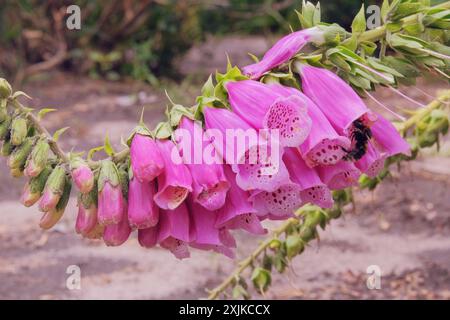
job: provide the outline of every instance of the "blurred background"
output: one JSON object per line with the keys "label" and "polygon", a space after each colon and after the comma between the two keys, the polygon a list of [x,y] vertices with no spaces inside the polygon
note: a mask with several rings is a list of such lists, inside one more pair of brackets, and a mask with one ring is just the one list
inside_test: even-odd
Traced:
{"label": "blurred background", "polygon": [[[119,149],[120,137],[127,137],[138,119],[142,106],[146,107],[145,119],[149,126],[155,125],[162,117],[167,101],[164,90],[178,103],[190,105],[209,74],[225,67],[227,53],[233,63],[242,66],[250,62],[248,52],[260,56],[282,35],[300,27],[294,9],[301,10],[301,0],[183,0],[86,0],[78,1],[0,0],[0,75],[33,97],[31,107],[57,108],[58,112],[47,115],[43,123],[52,131],[64,126],[71,126],[60,140],[65,150],[85,150],[102,144],[106,132]],[[336,221],[306,253],[296,259],[287,274],[277,276],[267,298],[360,299],[373,298],[416,299],[450,299],[450,161],[450,144],[446,140],[439,151],[427,149],[417,162],[405,164],[375,192],[356,193],[356,204],[340,221]],[[206,289],[217,285],[237,263],[213,254],[194,251],[191,259],[179,262],[163,249],[143,250],[134,237],[120,248],[106,248],[102,243],[83,240],[76,236],[73,228],[76,215],[75,198],[71,203],[62,222],[50,232],[43,232],[37,227],[40,216],[36,208],[22,208],[18,202],[24,181],[11,178],[3,158],[0,165],[0,299],[164,298],[169,299],[206,297]],[[345,0],[322,0],[323,20],[348,27],[363,1]],[[425,104],[441,89],[449,87],[447,82],[432,78],[419,80],[417,88],[401,88],[412,98]],[[368,291],[366,268],[371,265],[379,265],[383,273],[382,290]],[[67,290],[67,268],[71,265],[81,266],[82,290]],[[81,8],[81,30],[68,30],[66,8],[74,3]],[[414,108],[406,101],[382,89],[375,95],[387,105],[398,108]],[[245,257],[261,239],[238,233],[238,257]],[[382,1],[365,1],[365,5],[378,4]],[[368,101],[371,108],[378,107]]]}

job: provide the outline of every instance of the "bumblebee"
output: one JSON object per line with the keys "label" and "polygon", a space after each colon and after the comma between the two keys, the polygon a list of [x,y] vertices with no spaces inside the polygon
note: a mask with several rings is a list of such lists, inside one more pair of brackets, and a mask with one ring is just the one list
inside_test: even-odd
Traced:
{"label": "bumblebee", "polygon": [[354,148],[350,150],[342,149],[348,154],[344,158],[344,160],[349,161],[356,161],[361,159],[366,153],[369,140],[372,138],[372,133],[371,129],[364,124],[362,120],[356,120],[353,122],[353,126],[351,134],[351,139],[353,143]]}

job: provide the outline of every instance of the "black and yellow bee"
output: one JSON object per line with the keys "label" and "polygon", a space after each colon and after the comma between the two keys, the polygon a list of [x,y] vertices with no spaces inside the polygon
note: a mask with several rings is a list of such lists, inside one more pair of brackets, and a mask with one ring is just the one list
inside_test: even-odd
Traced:
{"label": "black and yellow bee", "polygon": [[356,120],[353,122],[353,126],[351,134],[351,139],[353,143],[353,148],[350,150],[343,149],[348,154],[344,158],[344,160],[351,161],[356,161],[361,159],[366,153],[369,140],[372,138],[372,133],[371,129],[364,124],[362,120]]}

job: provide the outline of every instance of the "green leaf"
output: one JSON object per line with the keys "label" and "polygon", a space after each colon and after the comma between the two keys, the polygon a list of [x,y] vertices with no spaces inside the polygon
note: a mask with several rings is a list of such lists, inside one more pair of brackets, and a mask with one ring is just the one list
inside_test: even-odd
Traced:
{"label": "green leaf", "polygon": [[109,136],[107,134],[105,137],[104,146],[104,150],[107,155],[112,156],[116,153],[115,152],[110,142]]}
{"label": "green leaf", "polygon": [[381,8],[381,12],[382,20],[385,24],[387,22],[389,18],[389,14],[390,8],[389,0],[383,0],[383,1]]}
{"label": "green leaf", "polygon": [[366,27],[365,7],[364,4],[363,4],[360,10],[354,19],[351,26],[353,34],[358,34],[363,33],[366,29],[367,25]]}
{"label": "green leaf", "polygon": [[354,34],[352,34],[352,36],[341,43],[342,46],[349,49],[350,50],[354,52],[357,48],[358,47],[358,43],[357,36]]}
{"label": "green leaf", "polygon": [[156,127],[154,130],[154,136],[158,139],[167,139],[171,137],[172,133],[172,127],[171,127],[169,122],[160,122]]}
{"label": "green leaf", "polygon": [[202,96],[207,97],[212,97],[214,94],[214,86],[212,78],[212,76],[211,74],[206,82],[203,86],[201,90]]}
{"label": "green leaf", "polygon": [[97,147],[90,149],[88,153],[87,158],[88,161],[92,160],[93,157],[95,153],[96,153],[100,151],[104,150],[104,146],[100,146],[98,147]]}
{"label": "green leaf", "polygon": [[13,100],[14,99],[15,99],[21,96],[23,96],[31,100],[32,100],[32,96],[31,98],[29,95],[22,91],[18,91],[16,92],[12,95]]}
{"label": "green leaf", "polygon": [[37,116],[38,120],[42,120],[45,115],[51,112],[57,111],[57,109],[49,108],[43,108],[45,109],[41,109],[38,113]]}
{"label": "green leaf", "polygon": [[69,129],[69,127],[65,127],[63,128],[62,128],[56,131],[53,136],[53,140],[56,142],[58,141],[60,137],[65,131]]}

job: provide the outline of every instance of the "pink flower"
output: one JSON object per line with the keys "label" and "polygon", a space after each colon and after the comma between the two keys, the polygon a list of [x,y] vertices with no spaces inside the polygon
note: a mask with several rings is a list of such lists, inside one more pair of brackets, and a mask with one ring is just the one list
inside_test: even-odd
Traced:
{"label": "pink flower", "polygon": [[[123,244],[129,237],[131,233],[131,228],[129,225],[127,217],[127,213],[125,209],[119,223],[115,224],[107,225],[104,230],[103,237],[104,242],[108,246],[119,246]],[[125,207],[126,208],[126,204]]]}
{"label": "pink flower", "polygon": [[307,107],[309,117],[312,119],[312,124],[310,133],[304,142],[300,146],[300,150],[308,166],[313,167],[320,165],[333,165],[340,161],[345,156],[346,152],[343,150],[349,150],[351,143],[347,137],[340,136],[332,126],[326,117],[313,101],[298,90],[294,88],[286,87],[276,84],[271,84],[271,88],[278,93],[286,97],[294,95],[299,97]]}
{"label": "pink flower", "polygon": [[307,107],[304,100],[298,98],[298,95],[292,94],[284,96],[280,94],[267,85],[253,80],[243,80],[245,81],[231,82],[226,85],[229,97],[230,104],[234,112],[252,126],[257,129],[262,129],[279,130],[280,145],[285,146],[296,147],[305,141],[311,129],[311,118],[308,116]]}
{"label": "pink flower", "polygon": [[191,224],[193,237],[193,241],[198,244],[218,245],[222,245],[219,235],[219,229],[215,227],[216,217],[216,212],[209,211],[201,206],[192,201],[192,199],[188,199],[189,208],[191,219]]}
{"label": "pink flower", "polygon": [[138,240],[140,245],[145,248],[151,248],[156,246],[157,244],[158,230],[158,226],[148,228],[144,229],[139,229],[138,232]]}
{"label": "pink flower", "polygon": [[224,158],[226,162],[232,166],[233,171],[237,173],[236,181],[240,188],[246,190],[251,190],[258,189],[266,191],[273,191],[284,185],[289,176],[287,170],[281,159],[282,150],[278,144],[273,139],[269,142],[260,136],[257,131],[232,112],[224,109],[208,108],[204,109],[205,124],[213,144],[217,152]]}
{"label": "pink flower", "polygon": [[[184,116],[180,123],[179,129],[176,133],[180,133],[181,137],[177,134],[177,138],[181,138],[181,142],[177,140],[177,145],[183,158],[185,164],[188,168],[192,177],[192,185],[193,189],[192,193],[194,201],[198,203],[208,210],[217,210],[223,206],[229,186],[228,182],[225,178],[223,171],[223,165],[215,163],[206,164],[203,158],[203,152],[206,147],[203,141],[203,131],[200,125]],[[201,155],[196,154],[201,152]]]}
{"label": "pink flower", "polygon": [[136,133],[132,140],[130,148],[131,166],[135,177],[142,182],[149,182],[161,174],[164,168],[164,161],[161,155],[158,147],[154,139],[144,134]]}
{"label": "pink flower", "polygon": [[321,180],[316,170],[308,167],[302,158],[298,150],[293,148],[285,150],[284,159],[289,172],[291,180],[300,187],[300,196],[304,203],[311,203],[319,206],[323,208],[331,208],[333,204],[332,194],[327,186]]}
{"label": "pink flower", "polygon": [[90,233],[96,227],[97,223],[97,207],[94,202],[84,198],[87,198],[83,195],[79,197],[78,204],[78,213],[76,221],[75,229],[77,233],[84,236]]}
{"label": "pink flower", "polygon": [[85,194],[90,192],[94,186],[94,176],[92,170],[86,165],[81,165],[72,170],[71,173],[72,178],[76,186],[81,193]]}
{"label": "pink flower", "polygon": [[23,189],[20,201],[24,206],[29,207],[33,206],[40,198],[41,197],[41,193],[39,192],[32,192],[31,187],[29,183],[26,183]]}
{"label": "pink flower", "polygon": [[158,178],[158,192],[154,195],[154,200],[161,209],[170,210],[176,209],[186,198],[190,191],[192,193],[192,177],[187,167],[182,163],[175,163],[173,157],[177,155],[179,157],[177,149],[173,142],[169,140],[158,140],[157,145],[160,150],[164,164],[164,171]]}
{"label": "pink flower", "polygon": [[266,217],[272,220],[283,220],[293,216],[293,213],[302,205],[301,192],[299,186],[288,181],[287,183],[276,190],[272,192],[262,191],[253,191],[249,200],[253,202],[253,206],[257,211],[259,217]]}
{"label": "pink flower", "polygon": [[218,210],[217,214],[217,218],[215,226],[218,228],[238,229],[242,229],[254,234],[265,234],[267,231],[262,226],[256,214],[256,210],[252,206],[249,201],[249,196],[248,192],[241,190],[235,182],[235,175],[229,166],[224,166],[224,172],[227,178],[230,183],[230,187],[224,207]]}
{"label": "pink flower", "polygon": [[359,160],[355,162],[356,167],[362,172],[372,178],[376,177],[381,171],[384,167],[384,164],[387,157],[387,153],[382,153],[369,141],[367,146],[367,150],[364,156]]}
{"label": "pink flower", "polygon": [[163,210],[160,215],[160,219],[158,233],[158,242],[160,246],[170,251],[179,259],[187,258],[190,256],[188,248],[188,243],[191,241],[189,213],[185,203],[181,203],[175,210]]}
{"label": "pink flower", "polygon": [[119,177],[117,169],[114,163],[108,160],[104,160],[101,167],[98,185],[98,219],[99,223],[106,226],[107,225],[118,224],[122,219],[124,211],[126,208]]}
{"label": "pink flower", "polygon": [[328,119],[338,134],[348,136],[351,132],[353,121],[360,120],[369,126],[376,120],[376,116],[372,114],[359,96],[347,83],[334,73],[326,69],[314,67],[306,65],[301,65],[298,69],[301,76],[303,92],[313,101]]}
{"label": "pink flower", "polygon": [[153,199],[153,197],[156,192],[156,187],[155,182],[141,182],[137,179],[133,177],[129,182],[128,205],[128,220],[131,227],[139,229],[144,229],[155,226],[158,222],[159,218],[159,209]]}
{"label": "pink flower", "polygon": [[388,156],[391,156],[399,154],[404,154],[410,157],[411,153],[410,146],[400,135],[392,123],[380,115],[378,115],[377,121],[372,125],[371,129],[373,137],[376,141],[376,144],[380,146],[383,150],[387,152]]}
{"label": "pink flower", "polygon": [[286,62],[299,52],[308,42],[313,35],[319,31],[317,28],[312,28],[291,33],[281,39],[270,49],[266,53],[261,61],[247,66],[243,68],[243,73],[252,78],[253,79],[258,79],[266,72]]}
{"label": "pink flower", "polygon": [[353,186],[358,186],[358,180],[361,174],[361,173],[352,162],[342,161],[337,164],[332,166],[321,166],[317,168],[320,177],[323,182],[332,190],[341,190]]}

